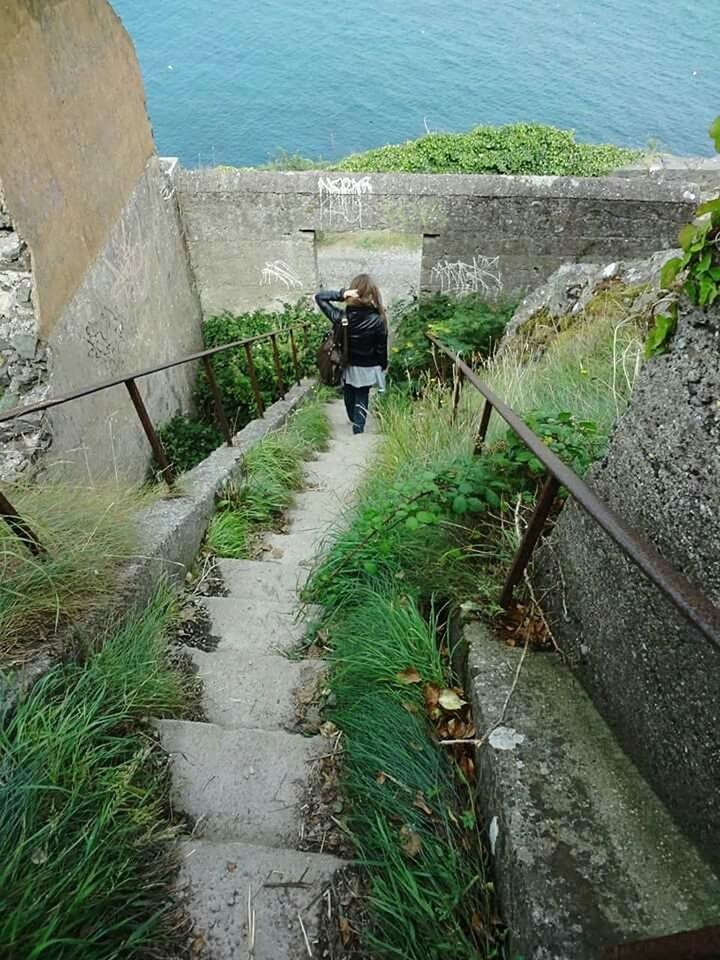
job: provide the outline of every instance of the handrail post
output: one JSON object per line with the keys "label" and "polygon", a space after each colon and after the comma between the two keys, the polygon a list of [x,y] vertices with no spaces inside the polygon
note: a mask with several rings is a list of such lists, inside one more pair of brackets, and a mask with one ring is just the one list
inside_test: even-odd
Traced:
{"label": "handrail post", "polygon": [[500,599],[500,605],[506,609],[512,604],[514,588],[522,578],[535,546],[543,531],[545,523],[556,497],[560,484],[555,476],[548,473],[536,505],[518,549],[507,577]]}
{"label": "handrail post", "polygon": [[32,529],[20,516],[17,511],[6,497],[0,491],[0,515],[12,531],[28,548],[34,556],[43,557],[47,555],[47,552],[39,539]]}
{"label": "handrail post", "polygon": [[217,418],[226,441],[227,446],[233,447],[233,438],[231,429],[229,424],[213,370],[211,358],[206,355],[203,360],[206,375],[213,398]]}
{"label": "handrail post", "polygon": [[246,342],[244,345],[249,376],[254,396],[259,417],[264,417],[264,405],[257,378],[256,371],[252,354],[251,344]]}
{"label": "handrail post", "polygon": [[454,377],[453,381],[452,402],[452,412],[451,421],[454,423],[456,419],[464,381],[464,375],[459,367],[456,363],[453,368]]}
{"label": "handrail post", "polygon": [[280,398],[284,399],[287,391],[283,374],[281,362],[277,344],[277,337],[275,333],[272,333],[270,337],[272,346],[274,365],[280,393]]}
{"label": "handrail post", "polygon": [[492,414],[493,406],[490,400],[486,398],[479,428],[475,444],[475,452],[478,453],[482,448],[485,442],[487,432],[491,415]]}
{"label": "handrail post", "polygon": [[169,487],[173,486],[175,481],[174,474],[161,441],[153,425],[141,396],[134,378],[129,378],[124,382],[152,449],[156,461],[162,474],[163,478]]}
{"label": "handrail post", "polygon": [[293,330],[290,328],[289,335],[292,356],[297,384],[299,385],[301,381],[301,375],[295,339]]}

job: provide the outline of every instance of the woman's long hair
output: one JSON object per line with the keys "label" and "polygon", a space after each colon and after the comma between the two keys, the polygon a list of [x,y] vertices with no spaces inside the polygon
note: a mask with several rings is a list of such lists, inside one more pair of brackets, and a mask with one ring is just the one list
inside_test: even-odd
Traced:
{"label": "woman's long hair", "polygon": [[350,302],[354,304],[374,307],[382,318],[386,331],[387,329],[387,317],[381,293],[377,285],[368,274],[363,273],[354,277],[349,285],[349,289],[356,289],[359,295],[358,299]]}

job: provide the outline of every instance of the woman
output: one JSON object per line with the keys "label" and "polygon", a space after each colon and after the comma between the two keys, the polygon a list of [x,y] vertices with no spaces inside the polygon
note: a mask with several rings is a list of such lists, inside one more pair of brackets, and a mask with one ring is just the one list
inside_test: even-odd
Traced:
{"label": "woman", "polygon": [[[350,288],[338,291],[324,291],[316,294],[315,299],[318,306],[334,325],[338,338],[338,342],[342,342],[342,328],[347,322],[348,340],[348,364],[343,373],[344,399],[348,417],[353,426],[353,434],[361,434],[364,430],[368,409],[370,388],[376,385],[382,392],[385,388],[385,373],[387,366],[387,320],[380,291],[368,274],[360,274],[352,280]],[[344,301],[346,308],[344,312],[333,303]]]}

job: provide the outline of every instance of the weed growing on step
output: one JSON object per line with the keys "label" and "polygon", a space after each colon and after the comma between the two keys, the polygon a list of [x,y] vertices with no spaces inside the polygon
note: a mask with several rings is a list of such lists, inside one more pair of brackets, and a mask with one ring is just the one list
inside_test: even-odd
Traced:
{"label": "weed growing on step", "polygon": [[84,663],[73,662],[54,668],[23,695],[12,711],[5,714],[0,732],[0,798],[3,826],[0,836],[0,887],[4,893],[0,920],[0,954],[8,960],[25,960],[29,957],[56,957],[100,960],[157,956],[172,936],[171,916],[175,909],[170,892],[174,866],[166,845],[175,833],[167,817],[167,771],[162,754],[145,728],[147,716],[177,716],[185,707],[183,680],[166,663],[164,634],[174,611],[174,598],[161,590],[144,610],[88,646]]}
{"label": "weed growing on step", "polygon": [[237,483],[227,485],[218,503],[218,512],[211,521],[207,541],[208,548],[218,556],[234,558],[248,557],[260,532],[273,526],[292,502],[293,493],[301,489],[303,481],[302,462],[316,452],[327,447],[331,427],[323,408],[323,399],[319,397],[299,408],[281,430],[269,434],[247,454],[244,460],[242,479]]}
{"label": "weed growing on step", "polygon": [[12,502],[38,535],[47,551],[47,557],[41,560],[32,556],[5,524],[0,523],[0,657],[6,665],[23,660],[36,644],[54,635],[61,625],[82,620],[90,611],[109,607],[117,588],[117,573],[121,565],[137,551],[133,519],[137,510],[155,494],[111,486],[81,489],[59,484],[38,484],[33,486],[17,487],[9,493]]}

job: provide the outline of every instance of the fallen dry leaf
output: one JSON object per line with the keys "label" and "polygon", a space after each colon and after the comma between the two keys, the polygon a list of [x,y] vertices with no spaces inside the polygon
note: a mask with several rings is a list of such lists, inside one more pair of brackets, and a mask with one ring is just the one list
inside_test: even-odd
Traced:
{"label": "fallen dry leaf", "polygon": [[437,706],[440,694],[440,688],[435,685],[427,684],[424,688],[424,696],[426,705],[430,711]]}
{"label": "fallen dry leaf", "polygon": [[227,871],[231,873],[236,871],[237,869],[237,863],[233,862],[228,862],[227,861],[226,866]]}
{"label": "fallen dry leaf", "polygon": [[376,782],[381,785],[385,783],[387,779],[385,772],[379,771],[375,778]]}
{"label": "fallen dry leaf", "polygon": [[455,691],[447,688],[441,691],[438,700],[439,703],[442,708],[447,711],[454,711],[462,709],[467,703],[467,701],[461,699]]}
{"label": "fallen dry leaf", "polygon": [[415,857],[422,850],[422,841],[420,835],[411,831],[406,825],[401,828],[401,834],[404,839],[402,846],[403,852],[409,857]]}
{"label": "fallen dry leaf", "polygon": [[341,938],[343,945],[347,946],[352,937],[352,930],[349,921],[345,918],[340,918],[339,923],[339,929]]}
{"label": "fallen dry leaf", "polygon": [[335,724],[329,721],[325,721],[320,727],[320,731],[321,735],[327,738],[331,738],[336,736],[339,731]]}
{"label": "fallen dry leaf", "polygon": [[432,817],[433,811],[428,805],[421,790],[418,790],[413,805],[428,815]]}
{"label": "fallen dry leaf", "polygon": [[191,945],[191,952],[194,956],[198,956],[205,951],[206,942],[203,936],[200,934],[196,936]]}
{"label": "fallen dry leaf", "polygon": [[471,919],[471,924],[474,930],[479,931],[483,930],[485,926],[484,921],[482,917],[478,912],[474,912]]}
{"label": "fallen dry leaf", "polygon": [[396,675],[396,679],[403,684],[408,685],[420,683],[422,679],[419,673],[414,667],[410,667]]}

